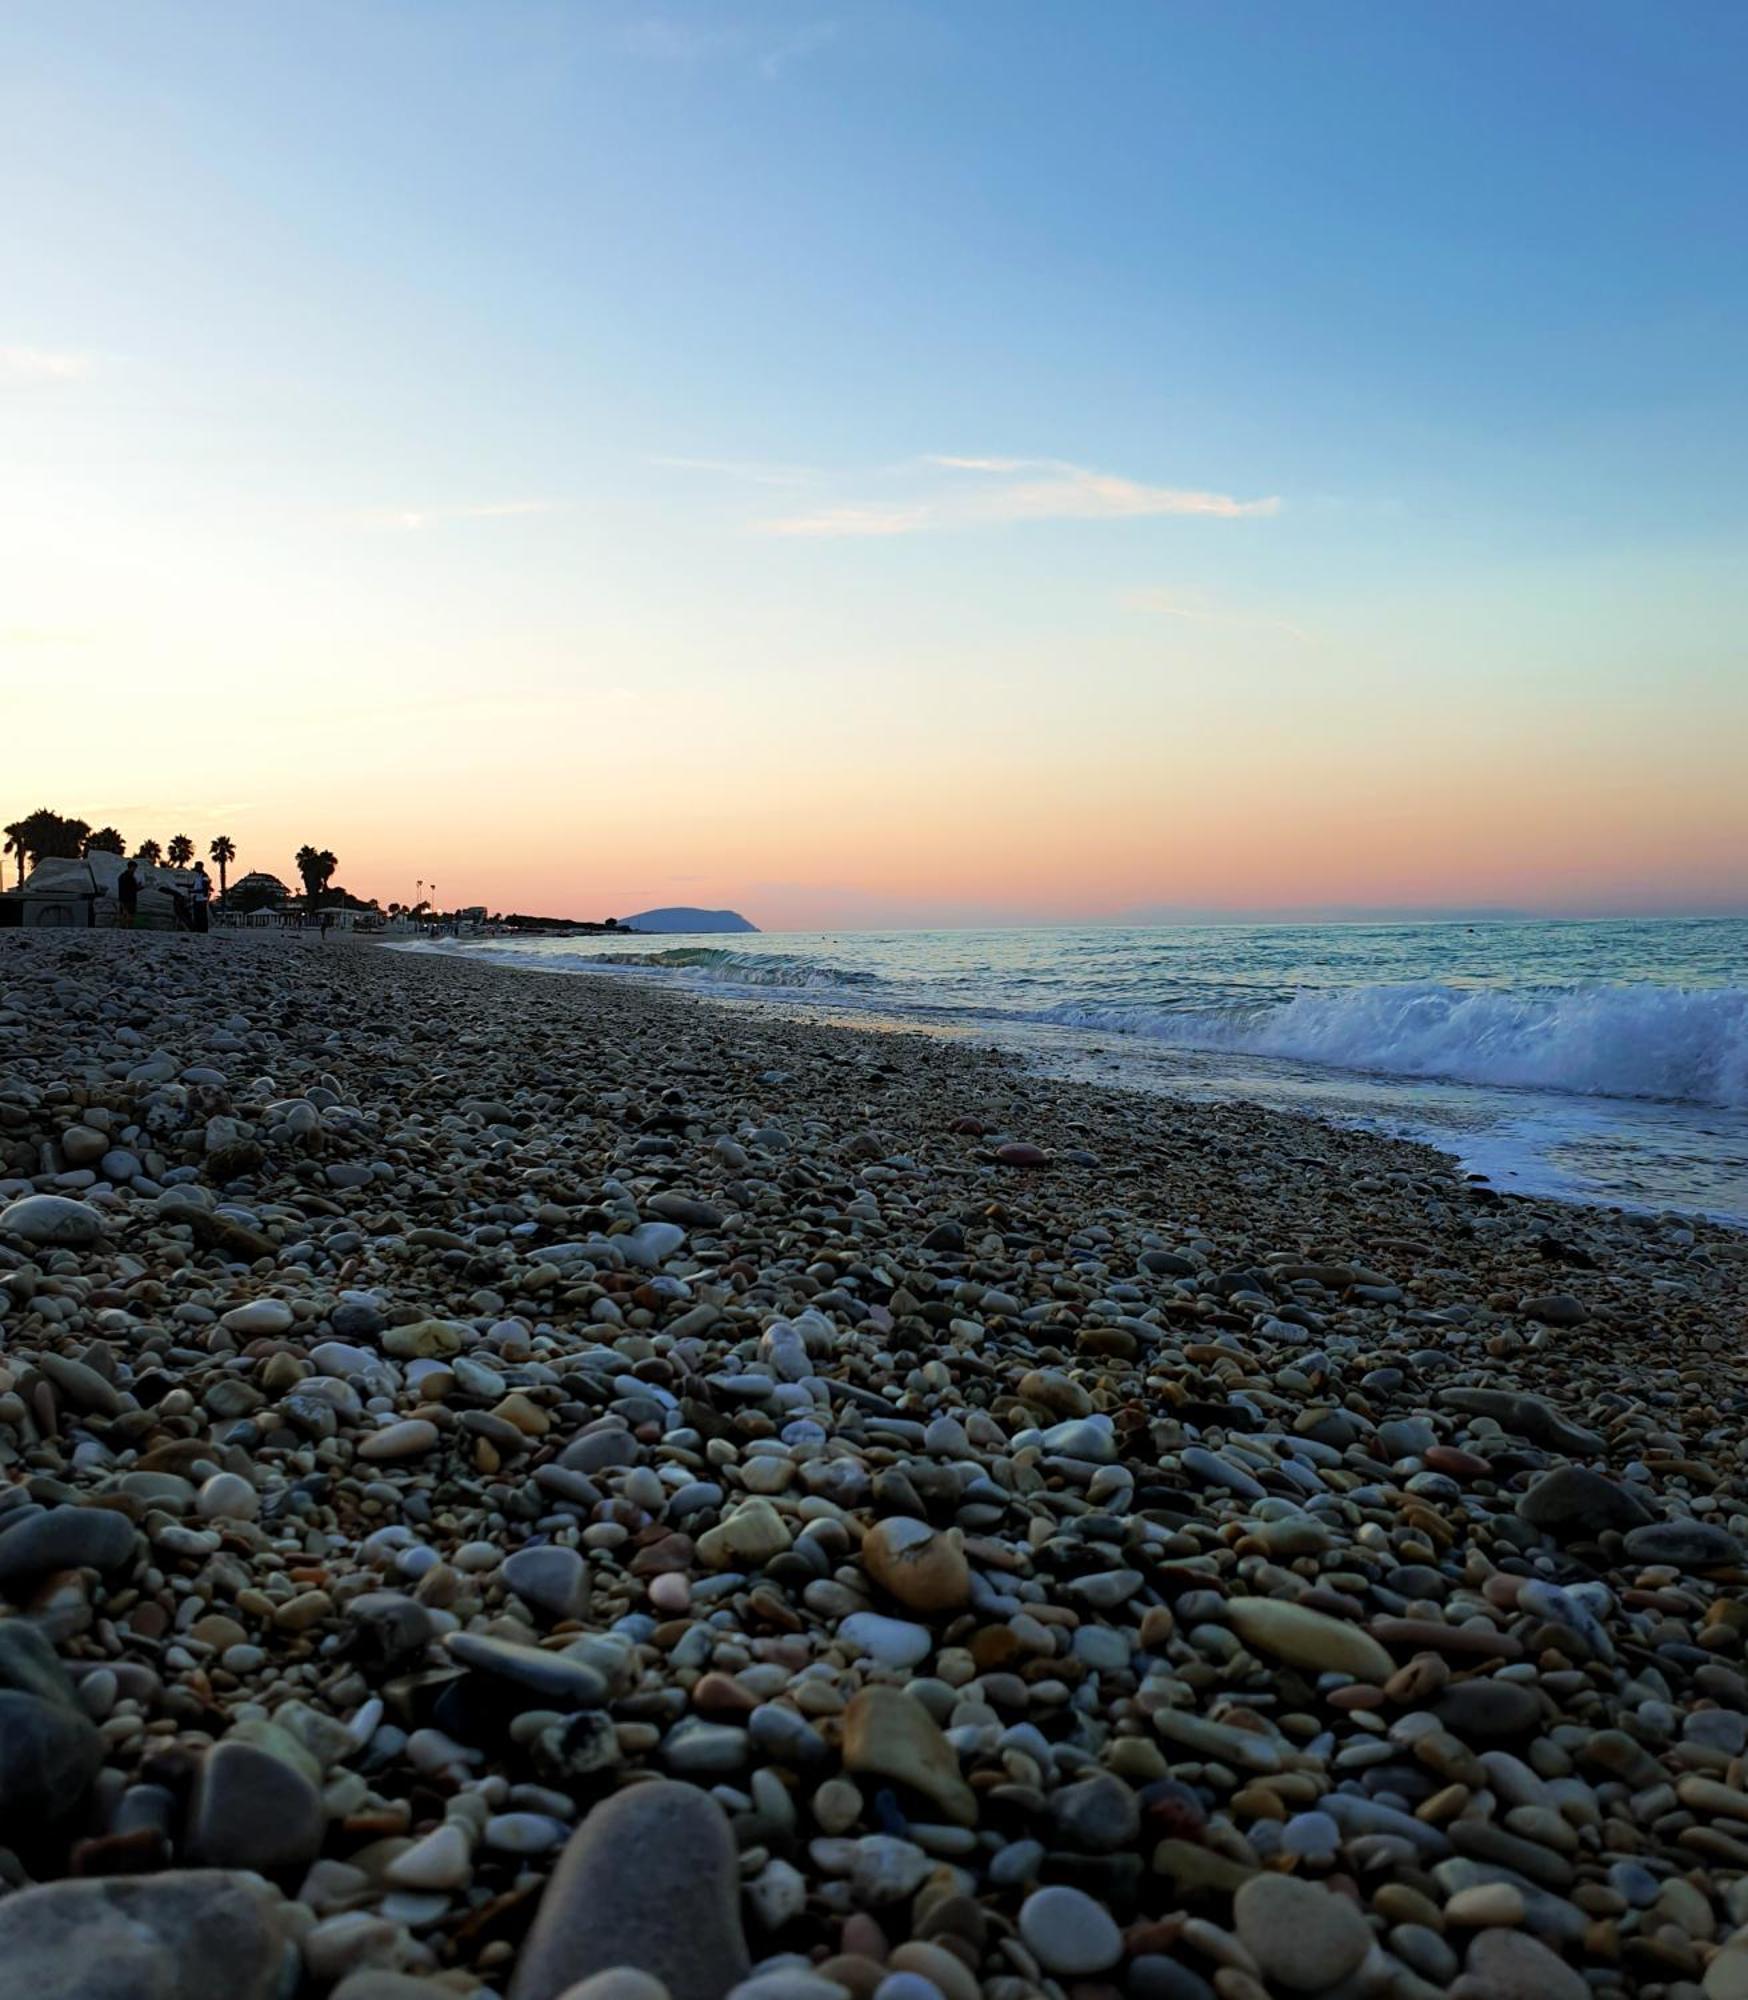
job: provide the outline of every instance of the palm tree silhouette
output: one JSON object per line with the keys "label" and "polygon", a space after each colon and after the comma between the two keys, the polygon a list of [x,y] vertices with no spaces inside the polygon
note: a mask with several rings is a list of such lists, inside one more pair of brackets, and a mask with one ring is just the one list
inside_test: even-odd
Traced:
{"label": "palm tree silhouette", "polygon": [[330,850],[318,850],[306,844],[295,855],[295,865],[304,883],[308,906],[312,911],[317,907],[326,888],[337,868],[337,858]]}
{"label": "palm tree silhouette", "polygon": [[171,839],[167,851],[167,859],[171,867],[178,869],[185,869],[193,859],[195,850],[193,841],[186,834],[179,834]]}
{"label": "palm tree silhouette", "polygon": [[220,877],[220,905],[224,908],[228,894],[227,873],[228,866],[236,859],[236,846],[229,836],[221,834],[212,840],[209,847],[209,857],[217,866]]}
{"label": "palm tree silhouette", "polygon": [[94,852],[102,852],[125,857],[126,847],[123,836],[112,826],[106,826],[88,836],[83,846],[87,856]]}
{"label": "palm tree silhouette", "polygon": [[7,825],[4,829],[5,838],[3,851],[5,855],[16,857],[17,885],[22,890],[24,876],[27,846],[26,822],[21,820]]}
{"label": "palm tree silhouette", "polygon": [[137,853],[137,858],[153,868],[161,865],[163,858],[163,850],[161,844],[153,837],[141,843]]}

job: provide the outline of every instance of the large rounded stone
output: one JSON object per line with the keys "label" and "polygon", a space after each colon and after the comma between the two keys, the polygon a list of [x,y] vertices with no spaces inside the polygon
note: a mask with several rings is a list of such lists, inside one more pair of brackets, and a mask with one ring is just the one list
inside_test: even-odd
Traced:
{"label": "large rounded stone", "polygon": [[1107,1910],[1084,1892],[1070,1886],[1054,1885],[1036,1890],[1021,1907],[1018,1920],[1021,1937],[1042,1966],[1050,1972],[1067,1975],[1093,1974],[1114,1965],[1123,1953],[1121,1932]]}
{"label": "large rounded stone", "polygon": [[317,1787],[293,1762],[251,1742],[225,1739],[208,1754],[202,1768],[191,1817],[191,1849],[202,1860],[261,1870],[303,1868],[320,1850],[326,1817]]}
{"label": "large rounded stone", "polygon": [[59,1569],[90,1567],[106,1573],[119,1570],[133,1559],[138,1539],[134,1526],[123,1513],[108,1509],[63,1505],[26,1518],[0,1535],[0,1587],[7,1588]]}
{"label": "large rounded stone", "polygon": [[86,1247],[96,1242],[102,1234],[102,1220],[98,1210],[81,1201],[51,1194],[35,1194],[16,1200],[0,1211],[0,1236],[10,1235],[41,1247]]}
{"label": "large rounded stone", "polygon": [[278,1922],[280,1898],[255,1876],[225,1871],[186,1870],[139,1878],[122,1876],[59,1881],[18,1891],[0,1901],[0,1967],[4,1967],[4,1990],[35,2000],[145,2000],[273,2000],[281,1990],[287,1949]]}
{"label": "large rounded stone", "polygon": [[559,1620],[580,1618],[589,1604],[589,1577],[585,1560],[576,1549],[554,1544],[518,1549],[502,1562],[499,1573],[507,1587],[528,1604]]}
{"label": "large rounded stone", "polygon": [[976,1797],[961,1775],[955,1753],[931,1715],[917,1698],[891,1685],[877,1684],[862,1688],[851,1700],[843,1717],[842,1754],[845,1770],[879,1776],[910,1787],[928,1799],[955,1824],[972,1827],[977,1821]]}
{"label": "large rounded stone", "polygon": [[1748,1557],[1740,1540],[1721,1526],[1691,1518],[1677,1518],[1633,1529],[1625,1538],[1625,1552],[1634,1561],[1650,1564],[1667,1563],[1687,1571],[1741,1566]]}
{"label": "large rounded stone", "polygon": [[103,1742],[95,1726],[83,1712],[62,1703],[7,1687],[0,1690],[0,1830],[15,1844],[29,1844],[47,1825],[65,1820],[79,1808],[103,1760]]}
{"label": "large rounded stone", "polygon": [[1592,1539],[1604,1529],[1627,1531],[1652,1521],[1651,1510],[1637,1493],[1586,1467],[1566,1463],[1552,1469],[1535,1482],[1518,1502],[1517,1513],[1527,1524],[1559,1538]]}
{"label": "large rounded stone", "polygon": [[1587,1982],[1544,1943],[1522,1931],[1503,1928],[1481,1930],[1469,1947],[1465,1970],[1471,1977],[1485,1981],[1488,1993],[1502,2000],[1586,2000],[1591,1990]]}
{"label": "large rounded stone", "polygon": [[1280,1598],[1234,1598],[1226,1608],[1229,1621],[1245,1644],[1310,1671],[1346,1673],[1362,1681],[1380,1683],[1392,1674],[1395,1665],[1383,1647],[1366,1632],[1331,1616]]}
{"label": "large rounded stone", "polygon": [[1544,1719],[1544,1700],[1535,1685],[1490,1677],[1451,1684],[1431,1704],[1432,1711],[1444,1726],[1465,1742],[1489,1742],[1525,1735]]}
{"label": "large rounded stone", "polygon": [[933,1614],[957,1609],[969,1602],[971,1587],[969,1568],[956,1532],[932,1529],[927,1523],[904,1516],[894,1516],[877,1522],[864,1537],[861,1552],[863,1568],[889,1595],[912,1610]]}
{"label": "large rounded stone", "polygon": [[569,1842],[546,1888],[510,1988],[510,2000],[554,2000],[576,1982],[617,1967],[634,1968],[661,1980],[674,2000],[719,2000],[750,1971],[742,1925],[738,1857],[727,1818],[707,1793],[687,1784],[657,1780],[618,1793],[593,1810]]}
{"label": "large rounded stone", "polygon": [[1237,1935],[1272,1983],[1296,1992],[1319,1992],[1338,1983],[1358,1968],[1372,1944],[1372,1930],[1357,1906],[1329,1889],[1288,1876],[1263,1873],[1242,1884],[1233,1902]]}

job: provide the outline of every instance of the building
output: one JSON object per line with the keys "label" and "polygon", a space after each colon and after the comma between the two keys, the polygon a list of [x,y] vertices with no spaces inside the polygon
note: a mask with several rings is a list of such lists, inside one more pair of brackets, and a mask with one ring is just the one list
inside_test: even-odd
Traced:
{"label": "building", "polygon": [[271,873],[256,870],[248,873],[230,882],[228,886],[228,900],[245,907],[281,909],[293,893],[287,885]]}

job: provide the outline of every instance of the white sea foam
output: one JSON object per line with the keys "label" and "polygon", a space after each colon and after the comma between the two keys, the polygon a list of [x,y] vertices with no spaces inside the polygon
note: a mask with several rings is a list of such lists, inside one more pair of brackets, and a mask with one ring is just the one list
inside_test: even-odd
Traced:
{"label": "white sea foam", "polygon": [[1219,1049],[1369,1072],[1564,1092],[1676,1101],[1726,1108],[1748,1108],[1748,988],[1690,990],[1649,984],[1592,984],[1564,990],[1509,991],[1425,983],[1302,992],[1279,1006],[1244,1004],[1201,1011],[1063,1003],[1037,1017],[1060,1024],[1149,1037],[1183,1047]]}

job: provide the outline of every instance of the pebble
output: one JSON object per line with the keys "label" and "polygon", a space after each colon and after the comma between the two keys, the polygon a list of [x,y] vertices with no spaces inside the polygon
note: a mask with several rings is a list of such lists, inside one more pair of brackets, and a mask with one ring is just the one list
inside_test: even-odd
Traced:
{"label": "pebble", "polygon": [[1034,1890],[1021,1907],[1018,1920],[1021,1937],[1042,1966],[1049,1972],[1068,1975],[1082,1975],[1100,1972],[1115,1964],[1122,1954],[1122,1936],[1108,1911],[1081,1890],[1061,1884]]}
{"label": "pebble", "polygon": [[[1088,2000],[1255,2000],[1259,1991],[1564,1992],[1536,1945],[1597,1991],[1742,1994],[1748,1692],[1744,1472],[1726,1329],[1748,1322],[1748,1258],[1712,1224],[1494,1198],[1429,1151],[1239,1106],[1159,1105],[1029,1075],[987,1049],[732,1013],[613,983],[542,981],[447,958],[226,935],[207,953],[104,932],[0,938],[0,1214],[46,1198],[76,1242],[0,1227],[0,1794],[25,1875],[106,1868],[0,1901],[0,1926],[46,1891],[175,1901],[175,1880],[265,1868],[276,2000],[400,2000],[473,1990],[531,2000],[719,2000],[735,1984],[838,2000],[1014,2000],[1040,1978]],[[135,1983],[178,1999],[177,1940],[149,1922],[126,1944],[164,1960]],[[993,1149],[1033,1144],[1051,1171],[1008,1172]]]}
{"label": "pebble", "polygon": [[722,1810],[707,1794],[687,1784],[652,1781],[615,1794],[592,1811],[571,1838],[549,1880],[509,1989],[509,2000],[554,2000],[568,1985],[618,1967],[634,1968],[662,1982],[673,2000],[717,2000],[751,1971],[739,1913],[739,1872],[733,1836]]}
{"label": "pebble", "polygon": [[1336,1985],[1355,1971],[1372,1946],[1372,1931],[1356,1906],[1333,1890],[1288,1876],[1260,1874],[1245,1882],[1233,1900],[1237,1936],[1266,1977],[1293,1992],[1317,1992]]}

